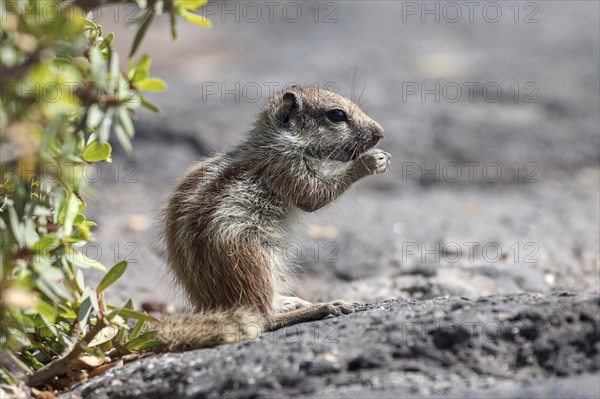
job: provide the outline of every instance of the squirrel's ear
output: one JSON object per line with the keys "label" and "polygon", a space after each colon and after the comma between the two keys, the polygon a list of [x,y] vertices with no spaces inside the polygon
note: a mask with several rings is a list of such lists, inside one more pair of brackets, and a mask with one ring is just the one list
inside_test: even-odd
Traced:
{"label": "squirrel's ear", "polygon": [[282,105],[280,113],[280,118],[281,122],[285,125],[289,124],[290,121],[294,113],[300,108],[301,104],[301,100],[297,95],[292,92],[287,92],[283,94],[282,101]]}

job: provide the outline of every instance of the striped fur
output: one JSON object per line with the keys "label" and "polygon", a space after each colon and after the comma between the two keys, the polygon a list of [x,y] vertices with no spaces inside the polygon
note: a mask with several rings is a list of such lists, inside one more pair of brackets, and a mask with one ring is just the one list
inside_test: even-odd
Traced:
{"label": "striped fur", "polygon": [[[280,312],[291,303],[305,309],[298,321],[337,312],[337,308],[349,309],[347,304],[322,306],[309,314],[310,303],[288,296],[292,266],[284,261],[285,227],[291,211],[295,206],[305,211],[314,211],[328,204],[340,195],[353,183],[365,176],[383,172],[389,164],[390,155],[380,150],[370,150],[384,134],[381,126],[367,116],[353,103],[341,96],[321,89],[294,86],[284,93],[279,93],[267,104],[244,142],[229,153],[216,155],[196,165],[180,180],[164,211],[165,237],[169,264],[177,281],[182,285],[196,311],[205,314],[234,311],[241,308],[259,315],[267,328],[295,321],[290,312],[282,319]],[[345,161],[346,167],[326,175],[318,171],[321,161]],[[325,112],[333,108],[344,109],[349,118],[348,122],[334,123],[326,119]],[[209,342],[221,342],[213,336]]]}

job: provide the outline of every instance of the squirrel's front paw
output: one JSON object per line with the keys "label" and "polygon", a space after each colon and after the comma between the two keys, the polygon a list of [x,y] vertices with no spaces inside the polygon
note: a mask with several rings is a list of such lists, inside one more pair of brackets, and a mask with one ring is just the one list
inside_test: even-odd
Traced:
{"label": "squirrel's front paw", "polygon": [[380,174],[385,172],[387,168],[391,163],[391,158],[393,157],[389,153],[379,149],[371,149],[363,154],[363,155],[356,160],[356,162],[366,174]]}

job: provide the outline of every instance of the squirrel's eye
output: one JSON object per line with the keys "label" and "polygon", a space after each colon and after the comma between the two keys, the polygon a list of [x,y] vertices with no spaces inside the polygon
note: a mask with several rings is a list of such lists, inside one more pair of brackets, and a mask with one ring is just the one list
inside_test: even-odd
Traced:
{"label": "squirrel's eye", "polygon": [[330,121],[335,122],[343,122],[348,121],[348,119],[346,113],[342,110],[338,109],[334,109],[326,112],[326,116]]}

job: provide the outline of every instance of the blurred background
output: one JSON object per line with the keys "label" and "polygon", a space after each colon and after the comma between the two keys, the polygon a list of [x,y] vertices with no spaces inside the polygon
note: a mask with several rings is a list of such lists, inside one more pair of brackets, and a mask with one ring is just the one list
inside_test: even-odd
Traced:
{"label": "blurred background", "polygon": [[[126,156],[116,144],[112,164],[105,164],[93,185],[95,199],[88,195],[89,219],[98,221],[94,250],[107,265],[126,258],[131,264],[125,276],[108,290],[115,303],[132,297],[137,305],[148,300],[182,305],[180,292],[170,282],[159,244],[158,210],[177,180],[191,164],[214,152],[224,151],[239,143],[270,94],[294,83],[324,87],[360,99],[363,110],[386,128],[386,138],[377,146],[393,154],[393,162],[386,174],[365,179],[330,207],[304,217],[292,233],[286,255],[304,267],[296,294],[311,301],[341,298],[362,302],[398,297],[429,298],[448,295],[471,297],[500,293],[561,290],[599,292],[600,258],[600,11],[598,1],[447,2],[365,1],[282,2],[210,1],[203,13],[215,26],[209,31],[190,24],[178,24],[178,40],[171,44],[167,17],[152,24],[139,53],[148,53],[153,60],[152,75],[166,80],[169,89],[152,98],[164,111],[158,116],[141,111],[137,120],[133,156]],[[94,21],[118,35],[117,52],[127,54],[135,32],[125,27],[135,10],[111,5],[99,11]]]}

